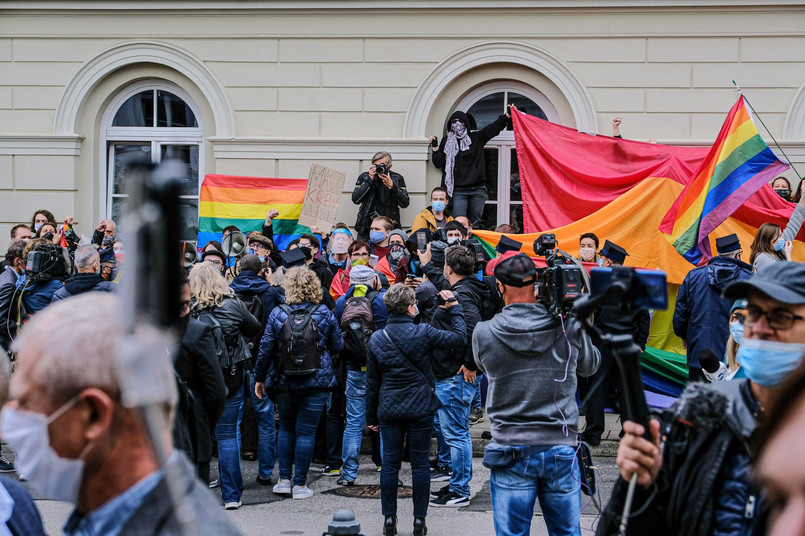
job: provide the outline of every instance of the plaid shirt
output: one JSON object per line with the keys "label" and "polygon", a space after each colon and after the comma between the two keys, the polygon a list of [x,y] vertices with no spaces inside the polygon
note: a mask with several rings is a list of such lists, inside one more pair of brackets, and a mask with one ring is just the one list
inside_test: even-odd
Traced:
{"label": "plaid shirt", "polygon": [[157,485],[163,477],[163,471],[159,470],[146,477],[124,492],[84,517],[74,510],[64,526],[63,531],[66,536],[114,536],[120,533],[126,523],[143,502],[145,498]]}

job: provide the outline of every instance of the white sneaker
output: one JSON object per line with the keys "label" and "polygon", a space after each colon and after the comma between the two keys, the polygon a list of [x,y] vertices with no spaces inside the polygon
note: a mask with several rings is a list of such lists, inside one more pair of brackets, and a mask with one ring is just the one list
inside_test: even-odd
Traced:
{"label": "white sneaker", "polygon": [[292,495],[292,490],[291,481],[284,479],[279,479],[276,485],[274,485],[273,490],[273,494]]}
{"label": "white sneaker", "polygon": [[311,497],[314,491],[306,486],[294,486],[292,491],[293,499],[305,499]]}
{"label": "white sneaker", "polygon": [[226,510],[235,510],[241,507],[242,506],[242,502],[240,501],[236,501],[238,502],[228,502],[224,504]]}

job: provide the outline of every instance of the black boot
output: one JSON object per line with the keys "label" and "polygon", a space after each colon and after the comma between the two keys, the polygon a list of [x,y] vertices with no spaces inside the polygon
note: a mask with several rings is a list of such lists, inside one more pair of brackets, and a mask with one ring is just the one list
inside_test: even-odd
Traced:
{"label": "black boot", "polygon": [[427,535],[427,527],[425,522],[425,518],[415,518],[413,528],[413,536],[423,536]]}
{"label": "black boot", "polygon": [[395,514],[390,516],[385,516],[383,531],[383,536],[395,536],[397,533],[396,523],[397,525],[397,518]]}

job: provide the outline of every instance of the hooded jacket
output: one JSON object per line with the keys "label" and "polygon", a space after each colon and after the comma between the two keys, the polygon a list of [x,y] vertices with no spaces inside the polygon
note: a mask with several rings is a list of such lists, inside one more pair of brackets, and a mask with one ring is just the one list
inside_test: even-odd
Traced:
{"label": "hooded jacket", "polygon": [[[465,151],[460,151],[455,157],[454,174],[454,190],[473,190],[484,186],[486,182],[484,155],[484,147],[488,141],[495,137],[506,127],[508,120],[505,114],[500,115],[494,122],[477,131],[470,131],[470,123],[466,114],[460,111],[456,111],[448,119],[445,132],[448,132],[453,119],[457,118],[465,125],[471,142],[469,148]],[[446,156],[444,149],[447,139],[446,133],[436,151],[432,152],[432,160],[434,165],[443,171],[441,186],[445,186],[444,172],[446,163]]]}
{"label": "hooded jacket", "polygon": [[[431,206],[429,206],[424,209],[415,217],[411,228],[413,232],[423,228],[434,232],[438,227],[436,219]],[[443,213],[445,225],[454,219],[446,209]]]}
{"label": "hooded jacket", "polygon": [[86,292],[93,291],[115,292],[118,286],[114,283],[103,279],[98,275],[94,273],[78,273],[66,280],[63,287],[59,289],[53,294],[51,303]]}
{"label": "hooded jacket", "polygon": [[[488,295],[488,288],[474,276],[467,276],[456,282],[450,288],[462,306],[465,318],[467,334],[467,343],[457,346],[435,348],[433,352],[433,369],[435,377],[440,381],[456,375],[462,366],[474,372],[477,368],[473,355],[473,351],[471,342],[474,329],[481,320],[480,312]],[[437,307],[430,321],[430,325],[436,329],[443,330],[449,329],[450,323],[449,310]],[[426,275],[433,269],[433,265],[429,263],[426,267]],[[439,288],[438,282],[434,280],[434,284]],[[433,279],[429,275],[429,281]]]}
{"label": "hooded jacket", "polygon": [[355,226],[356,231],[360,237],[368,237],[373,213],[379,216],[385,216],[400,224],[400,208],[405,208],[409,206],[410,201],[404,177],[390,170],[389,175],[393,183],[392,189],[387,188],[377,176],[373,181],[367,172],[363,172],[358,178],[352,194],[352,202],[360,205]]}
{"label": "hooded jacket", "polygon": [[729,319],[732,302],[721,297],[724,288],[732,282],[748,279],[753,275],[751,266],[739,260],[726,257],[716,256],[711,259],[708,265],[691,270],[684,279],[678,293],[673,320],[674,333],[687,341],[687,362],[689,366],[700,368],[699,355],[705,349],[709,349],[719,356],[723,355],[729,335]]}
{"label": "hooded jacket", "polygon": [[251,270],[243,270],[230,284],[230,286],[236,294],[245,295],[261,295],[263,299],[265,319],[277,305],[284,303],[284,299],[280,291],[280,287],[275,287]]}
{"label": "hooded jacket", "polygon": [[566,336],[558,319],[552,316],[541,303],[516,303],[505,306],[492,320],[478,323],[472,336],[472,345],[478,369],[487,375],[489,384],[486,409],[490,420],[493,441],[505,445],[545,446],[577,445],[576,434],[568,432],[567,426],[574,427],[578,420],[578,408],[576,402],[577,375],[587,377],[596,371],[600,362],[600,354],[576,320],[566,324]]}

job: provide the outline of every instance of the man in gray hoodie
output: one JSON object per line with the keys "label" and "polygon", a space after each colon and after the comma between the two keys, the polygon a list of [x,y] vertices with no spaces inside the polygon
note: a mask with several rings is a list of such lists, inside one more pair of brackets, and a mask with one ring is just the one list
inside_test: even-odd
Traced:
{"label": "man in gray hoodie", "polygon": [[522,253],[509,252],[495,261],[494,272],[505,306],[492,320],[478,323],[472,337],[474,355],[479,369],[488,375],[487,413],[491,422],[492,442],[485,448],[484,465],[491,469],[491,488],[496,534],[529,535],[535,500],[539,497],[546,525],[550,535],[580,535],[581,484],[574,461],[577,438],[575,430],[578,419],[578,410],[575,399],[576,375],[588,376],[594,373],[600,362],[599,352],[577,322],[552,316],[535,297],[536,269],[532,259]]}

